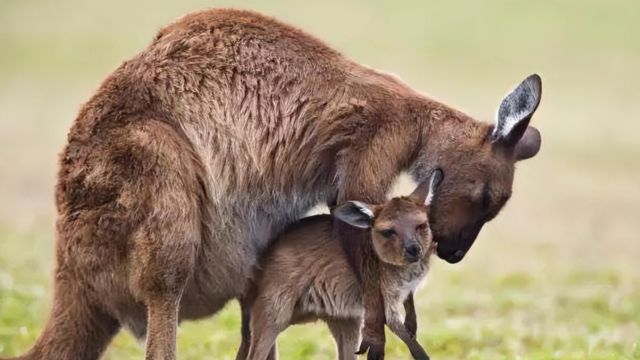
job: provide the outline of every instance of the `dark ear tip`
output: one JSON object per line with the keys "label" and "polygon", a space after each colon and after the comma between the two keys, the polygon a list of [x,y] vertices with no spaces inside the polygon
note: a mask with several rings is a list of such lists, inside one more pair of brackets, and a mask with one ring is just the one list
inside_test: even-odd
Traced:
{"label": "dark ear tip", "polygon": [[541,78],[539,74],[535,73],[530,75],[527,77],[528,80],[538,82],[536,83],[541,83]]}
{"label": "dark ear tip", "polygon": [[541,92],[542,86],[542,82],[541,78],[538,74],[534,73],[526,78],[525,82],[530,84],[539,95]]}

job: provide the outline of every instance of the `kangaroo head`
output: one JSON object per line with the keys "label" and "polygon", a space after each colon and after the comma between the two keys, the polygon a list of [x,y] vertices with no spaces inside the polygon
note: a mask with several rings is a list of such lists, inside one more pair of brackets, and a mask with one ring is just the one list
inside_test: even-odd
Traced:
{"label": "kangaroo head", "polygon": [[433,163],[437,163],[443,170],[446,176],[430,214],[432,229],[439,257],[451,263],[460,262],[472,245],[484,224],[496,216],[511,196],[515,162],[533,157],[539,151],[541,143],[540,132],[528,124],[539,103],[541,96],[541,78],[537,75],[532,75],[527,78],[505,97],[497,112],[497,121],[495,126],[473,121],[465,122],[462,132],[460,127],[459,114],[452,113],[451,118],[441,122],[431,135],[430,142],[414,164],[411,171],[415,179],[424,179]]}
{"label": "kangaroo head", "polygon": [[398,266],[406,265],[420,260],[431,253],[433,244],[431,231],[428,219],[429,209],[435,197],[435,192],[443,177],[441,170],[435,169],[427,181],[421,183],[409,197],[395,197],[383,204],[373,205],[358,201],[347,201],[333,209],[332,214],[336,218],[358,228],[370,229],[374,251],[380,260]]}

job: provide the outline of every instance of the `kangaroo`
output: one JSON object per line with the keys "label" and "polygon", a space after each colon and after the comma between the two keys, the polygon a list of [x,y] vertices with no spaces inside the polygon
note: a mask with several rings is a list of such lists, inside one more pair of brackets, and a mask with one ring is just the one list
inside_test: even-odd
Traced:
{"label": "kangaroo", "polygon": [[[146,341],[146,359],[175,359],[177,322],[211,316],[232,299],[242,298],[251,284],[256,264],[274,238],[318,203],[338,204],[349,199],[375,204],[382,203],[395,178],[404,171],[421,184],[438,164],[447,175],[430,215],[437,255],[449,262],[461,261],[484,224],[497,214],[511,194],[515,162],[534,156],[540,147],[540,133],[528,124],[540,101],[541,83],[537,74],[526,79],[501,103],[496,125],[481,122],[417,92],[395,78],[357,64],[314,37],[281,22],[248,10],[212,9],[190,14],[161,29],[148,47],[119,66],[80,109],[61,154],[55,197],[57,213],[52,307],[41,336],[22,359],[97,359],[122,326]],[[385,317],[379,281],[377,262],[366,231],[336,222],[337,235],[362,286],[365,311],[362,347],[370,359],[383,358]]]}
{"label": "kangaroo", "polygon": [[[355,359],[364,311],[361,285],[353,272],[333,230],[333,218],[327,214],[305,218],[295,224],[276,240],[264,259],[255,286],[251,291],[253,299],[244,305],[243,314],[250,314],[251,339],[243,338],[237,359],[266,360],[279,334],[292,324],[321,318],[327,323],[336,343],[340,360]],[[385,308],[386,325],[409,347],[414,359],[429,359],[426,353],[415,338],[417,325],[412,296],[421,280],[426,276],[429,266],[429,259],[435,248],[428,222],[428,209],[433,201],[436,187],[442,179],[441,170],[435,170],[429,181],[419,185],[409,197],[396,197],[380,205],[372,205],[357,201],[350,201],[340,204],[332,210],[333,217],[357,228],[368,229],[375,254],[380,262],[380,282]],[[402,319],[400,307],[405,304],[408,321]]]}

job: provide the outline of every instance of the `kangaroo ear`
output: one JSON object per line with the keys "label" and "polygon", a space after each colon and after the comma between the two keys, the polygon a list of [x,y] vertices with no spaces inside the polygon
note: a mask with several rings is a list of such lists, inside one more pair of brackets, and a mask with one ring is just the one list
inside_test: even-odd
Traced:
{"label": "kangaroo ear", "polygon": [[346,223],[358,228],[367,229],[371,227],[375,216],[375,207],[371,205],[357,201],[348,201],[339,205],[332,210],[332,215],[336,218]]}
{"label": "kangaroo ear", "polygon": [[536,73],[528,77],[504,98],[498,110],[497,117],[497,122],[492,134],[492,138],[493,142],[502,144],[513,147],[519,142],[526,130],[530,120],[533,114],[539,105],[541,97],[541,79]]}
{"label": "kangaroo ear", "polygon": [[419,184],[416,188],[409,196],[411,198],[415,201],[419,203],[423,203],[428,206],[433,201],[433,197],[436,189],[439,184],[442,180],[443,176],[442,170],[439,168],[435,168],[432,172],[429,178]]}
{"label": "kangaroo ear", "polygon": [[517,160],[522,160],[530,158],[536,155],[540,149],[541,145],[541,137],[540,133],[536,128],[532,126],[528,126],[524,134],[521,138],[516,145],[514,150]]}
{"label": "kangaroo ear", "polygon": [[429,183],[429,189],[428,194],[425,200],[425,205],[429,206],[432,204],[436,191],[443,179],[443,173],[441,169],[437,168],[433,171],[433,172],[430,178]]}

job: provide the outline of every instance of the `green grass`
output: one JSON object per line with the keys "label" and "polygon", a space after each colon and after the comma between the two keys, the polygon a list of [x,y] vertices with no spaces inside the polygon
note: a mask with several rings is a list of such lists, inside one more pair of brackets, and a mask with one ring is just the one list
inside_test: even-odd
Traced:
{"label": "green grass", "polygon": [[[533,249],[526,255],[541,262],[538,267],[502,272],[486,266],[474,255],[469,266],[452,267],[438,260],[424,287],[416,296],[419,318],[419,337],[434,359],[640,359],[640,278],[629,269],[610,267],[564,267],[544,261],[546,251]],[[4,234],[10,240],[0,247],[0,279],[0,355],[18,355],[32,345],[43,324],[50,301],[47,276],[34,275],[34,268],[43,270],[36,253],[22,254],[22,263],[16,264],[13,250],[34,245],[39,248],[48,240],[24,234]],[[233,359],[239,342],[239,307],[232,303],[220,313],[211,319],[181,324],[178,336],[178,350],[181,359],[199,359],[204,358]],[[290,328],[279,338],[279,350],[283,359],[332,359],[335,355],[332,339],[323,324],[317,323]],[[143,358],[143,347],[128,333],[123,331],[109,348],[105,359]],[[407,350],[397,338],[388,332],[388,359],[407,359]],[[492,262],[491,254],[481,254]]]}
{"label": "green grass", "polygon": [[[370,0],[306,2],[286,1],[173,1],[1,0],[0,13],[0,357],[22,353],[32,345],[45,320],[50,300],[54,222],[53,189],[57,157],[76,112],[110,70],[145,47],[160,26],[191,10],[222,5],[257,9],[307,29],[357,61],[396,73],[412,85],[485,121],[491,121],[497,104],[507,90],[533,71],[542,74],[544,91],[542,103],[532,122],[543,134],[543,146],[539,156],[518,166],[512,200],[498,218],[486,227],[463,263],[454,266],[437,261],[425,287],[417,295],[420,325],[419,338],[435,359],[640,359],[640,186],[640,101],[640,42],[637,38],[640,2],[584,0],[517,2],[506,0],[476,1],[472,0],[383,2]],[[180,325],[179,354],[181,359],[232,359],[239,341],[238,306],[232,304],[210,319]],[[282,359],[333,359],[334,348],[327,330],[319,323],[291,328],[279,338]],[[109,349],[106,359],[142,359],[144,350],[128,333],[120,334]],[[392,334],[388,334],[388,359],[407,359],[407,351]]]}
{"label": "green grass", "polygon": [[[510,359],[518,357],[532,359],[632,359],[640,357],[639,339],[640,305],[640,285],[628,279],[621,279],[617,272],[604,270],[597,272],[573,271],[561,276],[531,276],[525,272],[493,277],[478,277],[466,272],[449,274],[436,271],[432,282],[418,295],[420,315],[420,339],[435,359]],[[42,324],[46,306],[43,300],[43,285],[12,285],[9,275],[3,273],[0,294],[2,298],[0,322],[0,355],[16,355],[28,348],[33,342]],[[182,324],[178,336],[179,357],[183,359],[198,359],[215,355],[215,359],[233,359],[239,340],[239,327],[238,308],[234,303],[212,319]],[[327,330],[319,323],[290,328],[279,340],[279,351],[284,359],[312,358],[317,359],[333,359],[334,348]],[[127,333],[122,333],[116,339],[107,353],[106,359],[142,358],[143,348]],[[389,359],[407,358],[407,349],[389,333],[387,350]]]}

